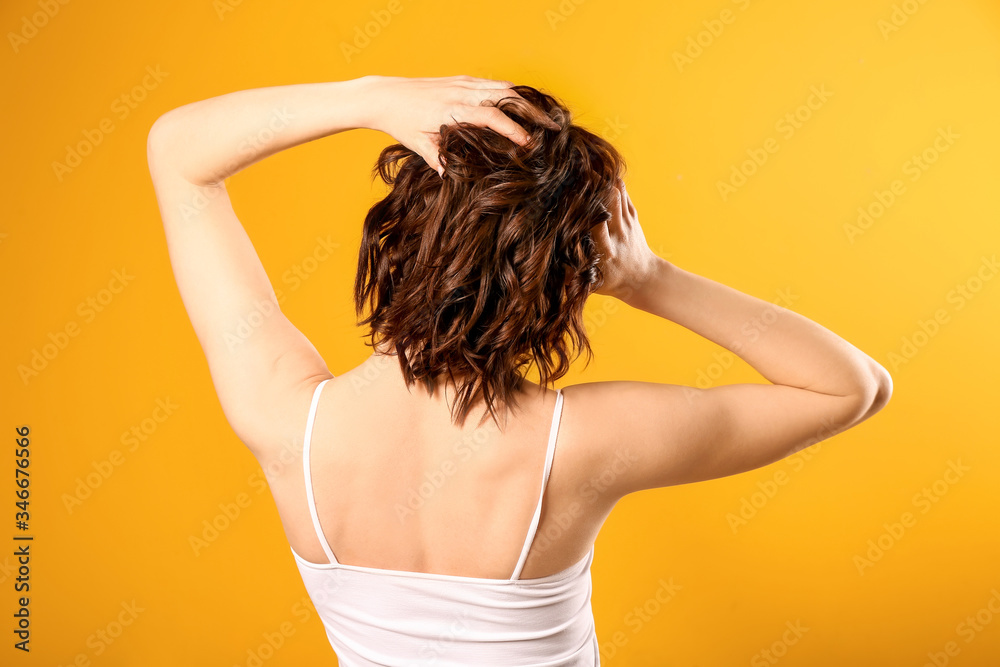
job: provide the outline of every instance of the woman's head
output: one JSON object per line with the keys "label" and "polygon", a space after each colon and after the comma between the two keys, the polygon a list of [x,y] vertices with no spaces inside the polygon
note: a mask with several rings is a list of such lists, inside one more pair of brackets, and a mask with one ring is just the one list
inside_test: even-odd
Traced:
{"label": "woman's head", "polygon": [[461,423],[481,396],[494,420],[503,407],[517,407],[516,394],[522,376],[534,364],[543,387],[562,377],[582,351],[592,355],[583,320],[585,300],[602,282],[598,253],[589,230],[611,217],[607,205],[627,165],[612,144],[572,122],[569,110],[552,97],[529,86],[513,86],[522,99],[507,97],[496,105],[529,133],[530,141],[523,147],[490,129],[463,122],[441,126],[439,158],[446,168],[442,179],[419,155],[398,143],[384,148],[373,170],[392,190],[369,210],[365,220],[354,295],[358,315],[368,306],[371,312],[360,324],[371,324],[370,344],[396,353],[407,385],[420,380],[432,393],[439,380],[453,381],[458,393],[452,415]]}

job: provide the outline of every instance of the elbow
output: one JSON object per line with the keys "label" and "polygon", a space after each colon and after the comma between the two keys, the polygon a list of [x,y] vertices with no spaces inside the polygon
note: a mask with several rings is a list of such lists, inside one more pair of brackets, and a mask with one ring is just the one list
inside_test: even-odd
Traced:
{"label": "elbow", "polygon": [[893,381],[888,371],[874,360],[869,359],[870,373],[869,379],[858,393],[860,406],[858,423],[867,419],[883,409],[888,403],[891,397],[893,389]]}
{"label": "elbow", "polygon": [[886,406],[891,397],[893,389],[893,382],[891,376],[886,369],[876,362],[873,362],[877,369],[876,375],[878,388],[873,401],[872,414],[880,410]]}
{"label": "elbow", "polygon": [[162,153],[162,149],[164,129],[164,119],[167,115],[161,115],[151,126],[147,135],[147,143],[146,147],[147,161],[151,169],[154,162]]}
{"label": "elbow", "polygon": [[164,164],[167,159],[169,146],[173,143],[171,139],[171,126],[173,115],[173,111],[168,111],[157,118],[150,128],[147,137],[147,163],[151,172],[155,170],[157,166]]}
{"label": "elbow", "polygon": [[884,367],[873,359],[869,359],[869,364],[873,379],[871,383],[874,387],[872,399],[872,414],[882,409],[888,402],[891,397],[893,388],[893,382],[890,374]]}

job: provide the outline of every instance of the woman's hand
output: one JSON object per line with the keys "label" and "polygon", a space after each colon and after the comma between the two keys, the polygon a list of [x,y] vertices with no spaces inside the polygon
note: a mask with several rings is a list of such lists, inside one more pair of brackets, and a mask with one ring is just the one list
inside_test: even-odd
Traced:
{"label": "woman's hand", "polygon": [[458,122],[468,122],[479,126],[488,127],[523,146],[529,137],[523,128],[494,106],[481,106],[486,101],[496,102],[505,97],[521,97],[511,89],[512,82],[463,76],[424,78],[390,77],[371,75],[371,112],[370,127],[388,134],[401,144],[419,154],[429,166],[443,176],[443,168],[438,159],[440,126]]}
{"label": "woman's hand", "polygon": [[624,182],[620,180],[612,194],[610,209],[612,219],[595,226],[590,232],[601,256],[601,267],[604,278],[602,285],[594,293],[613,296],[623,301],[634,295],[651,276],[657,262],[664,262],[648,246],[635,208],[626,190]]}

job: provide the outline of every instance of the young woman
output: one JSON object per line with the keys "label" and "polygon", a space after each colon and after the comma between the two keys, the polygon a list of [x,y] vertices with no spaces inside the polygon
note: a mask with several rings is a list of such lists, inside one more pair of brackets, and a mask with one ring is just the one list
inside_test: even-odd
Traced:
{"label": "young woman", "polygon": [[[159,118],[149,133],[148,157],[175,277],[228,422],[265,469],[295,562],[342,665],[598,665],[600,659],[589,597],[594,538],[618,500],[631,492],[722,477],[765,466],[862,422],[886,405],[892,391],[886,369],[844,339],[801,315],[686,271],[651,253],[622,179],[624,161],[609,143],[571,122],[567,108],[534,88],[472,77],[418,78],[367,76],[347,81],[244,90],[180,107]],[[373,353],[361,366],[332,374],[312,344],[282,314],[265,271],[231,206],[224,180],[252,163],[290,147],[353,128],[382,130],[400,142],[383,150],[376,169],[392,190],[366,217],[354,295],[359,314],[367,307]],[[737,353],[771,384],[734,384],[704,389],[649,382],[595,382],[550,389],[568,370],[572,349],[590,351],[582,316],[586,298],[597,292],[677,323]],[[634,354],[664,355],[656,341],[636,340]],[[523,377],[533,364],[541,384]],[[236,334],[254,313],[253,327]]]}

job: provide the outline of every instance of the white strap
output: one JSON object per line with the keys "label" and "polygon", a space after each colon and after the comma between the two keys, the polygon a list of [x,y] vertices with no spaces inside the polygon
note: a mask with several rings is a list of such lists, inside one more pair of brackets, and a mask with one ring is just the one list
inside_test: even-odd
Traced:
{"label": "white strap", "polygon": [[536,532],[540,517],[542,506],[542,501],[550,473],[563,403],[563,397],[560,389],[557,393],[553,417],[547,447],[543,477],[539,497],[531,523],[526,540],[523,546],[518,562],[510,580],[517,580],[525,563]]}
{"label": "white strap", "polygon": [[307,502],[317,537],[330,563],[338,563],[323,533],[315,504],[310,465],[310,451],[311,437],[320,395],[323,387],[329,380],[329,378],[320,383],[315,390],[309,412],[306,427],[303,448],[303,465]]}

